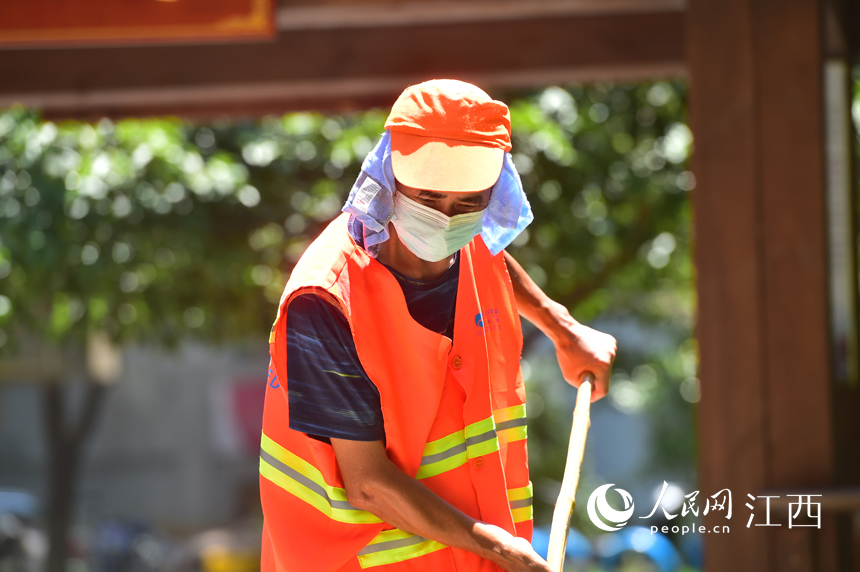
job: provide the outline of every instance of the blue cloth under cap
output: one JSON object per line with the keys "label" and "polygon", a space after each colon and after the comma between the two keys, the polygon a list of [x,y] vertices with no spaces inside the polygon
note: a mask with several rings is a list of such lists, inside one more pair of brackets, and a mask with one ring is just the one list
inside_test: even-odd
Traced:
{"label": "blue cloth under cap", "polygon": [[[393,198],[396,187],[391,158],[390,132],[386,130],[374,148],[364,160],[361,171],[342,210],[352,215],[360,224],[349,224],[349,231],[356,241],[363,240],[364,248],[375,258],[379,245],[389,239],[388,225],[394,214]],[[505,152],[502,169],[499,178],[493,187],[480,234],[492,254],[496,255],[509,245],[533,220],[533,214],[510,153]]]}

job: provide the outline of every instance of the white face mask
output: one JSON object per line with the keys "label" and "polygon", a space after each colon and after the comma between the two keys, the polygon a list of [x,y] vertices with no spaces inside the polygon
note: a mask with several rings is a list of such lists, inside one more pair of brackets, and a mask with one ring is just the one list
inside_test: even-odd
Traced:
{"label": "white face mask", "polygon": [[455,215],[450,217],[436,210],[421,204],[407,197],[402,192],[394,192],[394,216],[392,220],[400,239],[413,254],[426,261],[435,262],[445,259],[469,243],[481,231],[486,208],[479,211]]}

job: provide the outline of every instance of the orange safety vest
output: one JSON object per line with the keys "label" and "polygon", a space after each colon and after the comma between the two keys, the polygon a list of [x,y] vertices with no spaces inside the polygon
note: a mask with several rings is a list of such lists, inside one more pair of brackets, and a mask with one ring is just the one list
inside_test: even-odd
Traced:
{"label": "orange safety vest", "polygon": [[498,572],[498,566],[476,555],[394,528],[368,512],[349,505],[332,447],[289,428],[286,347],[286,317],[290,301],[301,293],[314,292],[340,309],[348,319],[361,364],[378,389],[384,421],[387,454],[395,465],[468,515],[530,540],[532,531],[532,487],[528,477],[525,396],[519,363],[523,337],[510,280],[502,254],[493,257],[479,236],[461,250],[453,341],[420,325],[410,316],[401,287],[393,275],[353,241],[347,230],[348,214],[342,214],[312,243],[297,264],[284,291],[270,337],[270,363],[264,413],[260,463],[260,489],[264,518],[261,572],[342,572],[385,566],[382,570]]}

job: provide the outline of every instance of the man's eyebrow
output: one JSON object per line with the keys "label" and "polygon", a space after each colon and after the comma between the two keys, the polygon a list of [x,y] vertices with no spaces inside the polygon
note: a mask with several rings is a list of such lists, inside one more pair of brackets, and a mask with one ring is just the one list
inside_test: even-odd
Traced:
{"label": "man's eyebrow", "polygon": [[444,194],[426,190],[419,190],[419,196],[423,198],[427,198],[441,200],[447,196]]}
{"label": "man's eyebrow", "polygon": [[[445,199],[447,195],[441,193],[425,190],[419,190],[419,198],[426,198],[430,199],[441,200]],[[481,203],[483,200],[481,196],[477,194],[464,197],[459,200],[462,202],[477,203]]]}

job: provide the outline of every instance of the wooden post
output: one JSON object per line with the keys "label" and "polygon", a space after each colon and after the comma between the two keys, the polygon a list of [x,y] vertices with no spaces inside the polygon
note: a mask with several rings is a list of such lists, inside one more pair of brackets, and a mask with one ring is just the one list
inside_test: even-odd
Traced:
{"label": "wooden post", "polygon": [[[698,183],[693,195],[696,266],[699,307],[697,333],[700,344],[701,401],[699,405],[700,489],[705,496],[727,487],[733,492],[733,520],[714,512],[704,517],[705,525],[731,524],[730,534],[705,534],[705,568],[710,572],[844,570],[836,545],[837,527],[833,516],[822,518],[822,529],[777,527],[747,527],[749,497],[768,487],[826,487],[834,484],[835,456],[827,291],[827,241],[825,207],[822,5],[818,0],[690,0],[687,17],[687,60],[690,83],[690,115],[695,144],[693,168]],[[766,522],[759,508],[753,524]]]}

